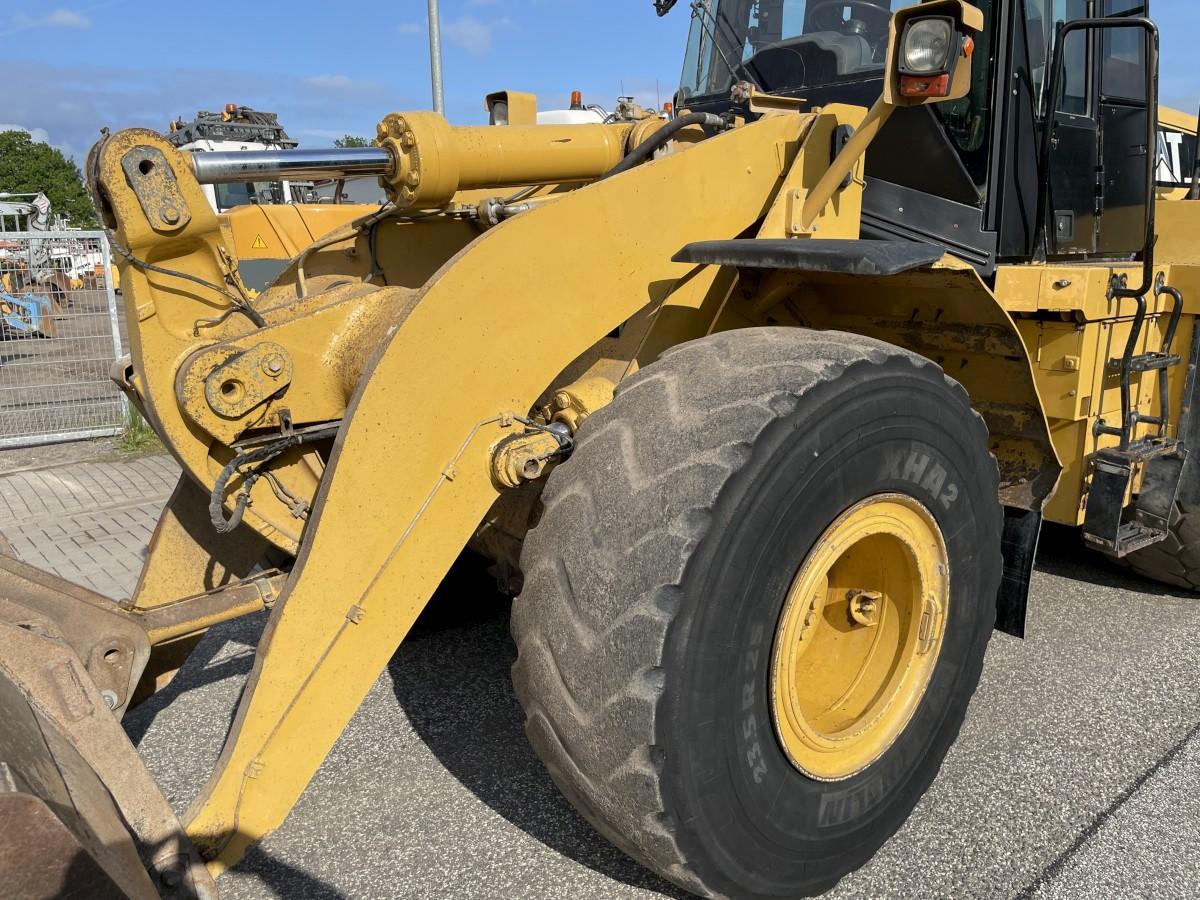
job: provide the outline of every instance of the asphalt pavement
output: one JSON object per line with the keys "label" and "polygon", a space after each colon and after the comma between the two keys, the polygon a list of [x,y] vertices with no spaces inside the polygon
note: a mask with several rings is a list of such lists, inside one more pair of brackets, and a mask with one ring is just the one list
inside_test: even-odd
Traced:
{"label": "asphalt pavement", "polygon": [[[1072,532],[1054,529],[1045,538],[1035,578],[1029,637],[1024,642],[996,634],[968,720],[935,785],[908,823],[868,866],[842,881],[832,898],[1183,898],[1200,896],[1200,700],[1195,683],[1200,670],[1200,599],[1138,580],[1079,547]],[[507,632],[507,606],[482,582],[467,577],[443,590],[433,614],[401,648],[289,819],[245,863],[220,881],[223,898],[269,898],[638,898],[682,896],[610,847],[562,799],[523,738],[522,716],[508,679],[514,651]],[[129,731],[172,800],[182,810],[215,759],[250,664],[261,621],[247,621],[209,635],[177,684],[129,717]]]}
{"label": "asphalt pavement", "polygon": [[[1048,528],[1035,572],[1028,640],[994,636],[980,686],[959,740],[931,790],[908,823],[865,868],[845,879],[829,898],[1034,898],[1048,900],[1200,897],[1200,598],[1142,581],[1080,547],[1074,532]],[[508,634],[508,607],[478,570],[465,569],[449,582],[375,686],[287,822],[219,883],[225,900],[272,898],[482,898],[612,900],[682,896],[607,844],[561,797],[526,742],[508,674],[515,652]],[[120,534],[148,533],[172,468],[163,457],[124,458],[104,448],[99,457],[71,446],[0,455],[0,548],[57,559],[61,574],[94,584],[98,564],[117,593],[128,593],[136,579],[140,556]],[[197,794],[220,751],[265,620],[262,616],[213,629],[170,687],[125,717],[126,728],[177,811]]]}

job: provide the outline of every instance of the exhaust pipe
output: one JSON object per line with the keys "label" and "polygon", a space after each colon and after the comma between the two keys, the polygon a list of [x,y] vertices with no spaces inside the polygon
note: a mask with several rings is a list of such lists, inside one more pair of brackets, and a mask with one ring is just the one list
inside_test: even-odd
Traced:
{"label": "exhaust pipe", "polygon": [[220,184],[282,180],[335,180],[359,176],[387,176],[394,170],[393,156],[388,150],[376,147],[302,150],[281,150],[230,152],[204,152],[191,155],[197,180],[203,184]]}

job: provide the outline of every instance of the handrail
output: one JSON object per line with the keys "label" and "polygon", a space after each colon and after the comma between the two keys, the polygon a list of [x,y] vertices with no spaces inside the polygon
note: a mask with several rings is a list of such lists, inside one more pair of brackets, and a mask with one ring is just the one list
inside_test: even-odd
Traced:
{"label": "handrail", "polygon": [[1047,98],[1045,128],[1042,138],[1039,169],[1039,196],[1037,226],[1034,237],[1048,258],[1051,249],[1048,229],[1049,183],[1054,118],[1057,113],[1058,97],[1064,65],[1066,37],[1075,31],[1111,30],[1122,28],[1142,28],[1147,34],[1146,99],[1147,110],[1146,227],[1143,254],[1143,283],[1135,289],[1114,282],[1110,290],[1110,297],[1127,299],[1143,297],[1154,285],[1155,203],[1157,161],[1160,34],[1157,25],[1147,17],[1124,17],[1115,19],[1099,18],[1079,19],[1064,23],[1058,29]]}

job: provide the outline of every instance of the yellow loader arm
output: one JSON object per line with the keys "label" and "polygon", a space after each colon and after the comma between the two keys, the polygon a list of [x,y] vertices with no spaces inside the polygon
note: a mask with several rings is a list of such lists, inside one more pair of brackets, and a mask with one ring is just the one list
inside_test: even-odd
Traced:
{"label": "yellow loader arm", "polygon": [[[132,355],[118,380],[185,469],[156,532],[136,595],[116,608],[93,597],[80,601],[103,617],[104,635],[128,632],[124,679],[108,688],[86,663],[91,646],[0,625],[21,652],[5,658],[0,702],[67,735],[51,755],[78,753],[111,791],[112,777],[90,749],[119,743],[101,691],[112,690],[114,711],[165,683],[208,626],[265,608],[271,616],[216,770],[184,818],[187,836],[216,876],[283,821],[453,563],[470,543],[483,544],[504,561],[535,515],[538,481],[567,451],[581,422],[611,401],[616,384],[669,346],[721,330],[780,323],[857,330],[906,347],[921,340],[917,320],[942,319],[941,344],[917,352],[961,356],[965,386],[983,398],[1008,503],[1036,511],[1052,489],[1059,470],[1026,353],[1012,321],[972,270],[937,255],[859,298],[849,277],[827,272],[803,278],[680,253],[705,241],[857,239],[864,150],[898,97],[889,95],[871,112],[844,106],[806,113],[759,95],[760,117],[749,123],[686,115],[668,125],[654,115],[601,126],[453,128],[433,113],[393,114],[381,121],[376,149],[348,152],[346,164],[375,165],[392,201],[301,250],[280,278],[255,298],[245,290],[232,237],[205,202],[198,179],[231,178],[219,153],[186,158],[156,133],[135,129],[104,138],[88,158],[87,175],[119,254]],[[176,888],[211,897],[212,883],[125,741],[118,766],[131,784],[113,794],[161,891]],[[64,700],[64,712],[42,705],[43,680],[53,671],[68,672],[82,699]],[[25,590],[1,619],[11,623],[48,601]],[[132,820],[123,799],[138,792],[155,797],[151,819]],[[944,0],[932,5],[977,30],[982,21],[968,5]],[[831,160],[833,130],[852,122],[863,134]],[[810,289],[812,307],[788,311],[787,297]],[[95,730],[83,735],[68,722],[74,708]],[[126,852],[101,868],[124,871],[135,864]],[[292,156],[292,175],[304,174],[304,159]],[[149,852],[169,846],[170,866]],[[130,875],[126,882],[145,894],[147,883]],[[964,91],[967,66],[952,84]]]}

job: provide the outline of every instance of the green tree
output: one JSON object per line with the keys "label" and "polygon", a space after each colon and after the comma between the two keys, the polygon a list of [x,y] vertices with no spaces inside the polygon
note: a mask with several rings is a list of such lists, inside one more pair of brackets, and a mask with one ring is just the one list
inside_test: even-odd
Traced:
{"label": "green tree", "polygon": [[50,199],[55,213],[67,217],[72,226],[85,228],[98,226],[93,206],[84,184],[79,167],[59,151],[45,143],[34,142],[28,132],[12,130],[0,132],[0,192],[17,193],[43,192]]}
{"label": "green tree", "polygon": [[334,141],[334,146],[338,148],[362,148],[372,146],[371,141],[364,137],[347,134],[345,136]]}

